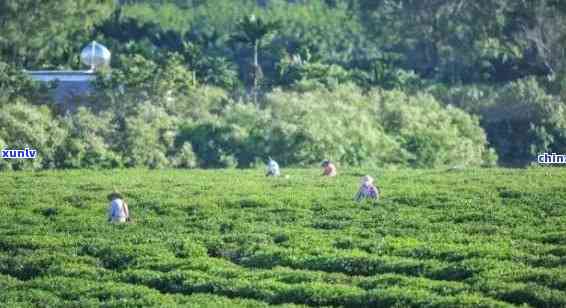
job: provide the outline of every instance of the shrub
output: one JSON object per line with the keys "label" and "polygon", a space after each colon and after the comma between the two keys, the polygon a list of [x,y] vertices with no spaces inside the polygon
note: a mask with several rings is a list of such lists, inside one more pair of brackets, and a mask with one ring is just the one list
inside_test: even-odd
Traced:
{"label": "shrub", "polygon": [[372,118],[370,109],[373,108],[357,88],[350,86],[343,86],[334,91],[320,90],[304,93],[286,92],[276,91],[268,95],[266,101],[266,111],[271,114],[265,129],[255,128],[256,139],[262,140],[266,147],[265,151],[283,164],[294,164],[307,165],[314,164],[325,158],[329,158],[345,165],[383,165],[393,161],[399,150],[399,144],[385,134],[383,130]]}
{"label": "shrub", "polygon": [[57,150],[63,143],[66,133],[52,115],[50,111],[46,106],[38,107],[25,104],[20,102],[0,106],[0,140],[3,140],[4,146],[10,149],[22,149],[27,148],[37,150],[37,155],[36,159],[16,159],[3,162],[1,166],[6,169],[13,169],[17,170],[28,169],[53,168],[57,166]]}
{"label": "shrub", "polygon": [[416,167],[436,167],[455,164],[468,166],[489,165],[493,164],[495,157],[493,152],[488,149],[485,133],[479,125],[478,119],[471,116],[459,109],[451,106],[444,107],[431,96],[420,94],[413,96],[409,96],[400,91],[375,91],[369,95],[377,106],[376,117],[383,126],[386,132],[394,137],[402,146],[402,152],[407,163]]}
{"label": "shrub", "polygon": [[340,66],[332,64],[330,65],[314,62],[315,63],[304,62],[306,63],[295,63],[291,60],[287,58],[282,61],[279,65],[280,81],[278,82],[284,85],[288,85],[297,90],[303,92],[325,87],[329,89],[335,88],[340,84],[348,82],[351,78],[350,73]]}
{"label": "shrub", "polygon": [[204,246],[199,243],[192,240],[172,240],[169,244],[172,250],[176,257],[183,258],[192,258],[205,257],[207,254],[207,250]]}
{"label": "shrub", "polygon": [[528,78],[509,83],[498,92],[493,103],[483,107],[480,111],[482,118],[482,124],[488,135],[490,142],[499,154],[501,163],[515,165],[525,165],[536,160],[536,155],[546,152],[554,152],[559,153],[566,152],[566,109],[563,103],[556,98],[545,93],[534,78]]}
{"label": "shrub", "polygon": [[425,95],[407,95],[400,91],[375,91],[365,96],[356,86],[344,85],[333,90],[321,89],[302,93],[277,90],[267,95],[261,107],[252,105],[236,104],[227,105],[220,117],[185,125],[176,138],[177,147],[188,141],[204,167],[226,167],[233,158],[240,167],[250,167],[270,156],[283,165],[313,165],[325,158],[329,158],[343,165],[366,166],[379,166],[402,164],[420,167],[435,167],[455,164],[469,166],[490,165],[494,163],[494,153],[488,149],[485,135],[477,119],[454,107],[442,107],[433,97]]}
{"label": "shrub", "polygon": [[167,157],[168,153],[173,150],[174,143],[176,132],[176,125],[177,119],[169,115],[160,107],[155,106],[148,103],[144,103],[136,108],[136,112],[131,116],[124,119],[124,128],[122,132],[120,143],[116,145],[123,154],[126,166],[147,166],[153,168],[159,168],[168,166],[170,162]]}
{"label": "shrub", "polygon": [[98,94],[97,104],[92,106],[98,109],[111,109],[118,113],[131,113],[138,104],[149,100],[160,106],[165,108],[179,96],[188,93],[191,87],[195,85],[193,75],[181,62],[180,56],[176,54],[168,54],[161,65],[136,53],[134,56],[119,56],[117,60],[117,68],[112,70],[111,74],[103,70],[95,82]]}
{"label": "shrub", "polygon": [[482,108],[493,103],[497,90],[493,86],[472,85],[447,87],[446,86],[437,84],[427,89],[429,93],[433,95],[437,100],[445,105],[452,105],[468,112],[472,114],[479,115]]}
{"label": "shrub", "polygon": [[232,132],[230,128],[222,124],[214,122],[203,122],[198,124],[182,126],[176,138],[176,144],[185,144],[189,142],[200,163],[200,167],[208,168],[215,167],[229,167],[234,165],[234,158],[231,156],[234,152],[236,145],[232,137]]}
{"label": "shrub", "polygon": [[15,288],[11,288],[0,293],[0,302],[7,307],[51,307],[60,306],[61,302],[59,298],[50,292],[43,290],[34,288],[24,289]]}
{"label": "shrub", "polygon": [[19,280],[9,275],[0,274],[0,288],[2,289],[6,289],[10,287],[17,286],[20,282]]}
{"label": "shrub", "polygon": [[166,111],[170,114],[191,122],[196,122],[206,120],[214,120],[217,115],[221,114],[225,107],[233,103],[229,97],[227,92],[219,88],[208,86],[201,86],[193,88],[188,92],[171,99],[166,106]]}
{"label": "shrub", "polygon": [[345,86],[334,91],[320,90],[304,94],[275,92],[268,96],[266,106],[272,117],[270,130],[263,134],[269,137],[267,144],[270,153],[284,163],[313,164],[326,156],[346,165],[382,165],[399,163],[422,167],[434,167],[453,164],[468,165],[492,164],[494,155],[488,150],[485,135],[479,125],[478,120],[471,117],[460,110],[452,107],[444,108],[430,96],[421,95],[409,96],[399,91],[374,91],[367,96],[360,94],[359,89]]}
{"label": "shrub", "polygon": [[430,89],[435,96],[446,104],[454,105],[480,117],[481,124],[487,135],[487,139],[498,155],[500,164],[504,165],[523,166],[535,161],[537,155],[546,152],[552,152],[561,153],[566,151],[566,110],[559,98],[548,94],[535,78],[527,78],[508,83],[498,89],[486,86],[466,86],[447,89],[440,86]]}
{"label": "shrub", "polygon": [[113,151],[111,147],[116,140],[113,140],[114,134],[117,128],[110,113],[104,112],[97,115],[93,113],[84,107],[80,107],[76,112],[65,116],[61,120],[69,135],[58,151],[57,161],[59,166],[64,168],[99,167],[109,168],[121,165],[121,158]]}
{"label": "shrub", "polygon": [[12,101],[22,98],[32,101],[47,101],[46,94],[47,87],[35,82],[21,70],[12,65],[2,61],[0,61],[0,105],[8,104]]}
{"label": "shrub", "polygon": [[172,165],[176,167],[187,168],[193,168],[197,167],[198,163],[198,159],[196,155],[193,150],[193,148],[190,142],[184,142],[178,149],[176,154],[172,157]]}

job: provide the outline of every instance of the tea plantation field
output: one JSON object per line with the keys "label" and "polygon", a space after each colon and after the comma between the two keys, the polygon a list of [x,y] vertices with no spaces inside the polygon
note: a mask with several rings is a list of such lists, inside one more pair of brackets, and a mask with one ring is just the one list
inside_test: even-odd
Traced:
{"label": "tea plantation field", "polygon": [[[566,168],[534,168],[523,170],[493,169],[467,170],[416,170],[382,171],[343,170],[338,178],[322,178],[319,170],[283,169],[289,178],[265,178],[262,170],[122,170],[92,171],[88,170],[10,173],[0,173],[0,307],[237,307],[286,306],[409,307],[566,307]],[[106,222],[107,195],[115,187],[125,193],[134,222],[124,225],[111,225]],[[375,176],[383,194],[382,201],[357,204],[352,201],[360,177],[367,172]]]}

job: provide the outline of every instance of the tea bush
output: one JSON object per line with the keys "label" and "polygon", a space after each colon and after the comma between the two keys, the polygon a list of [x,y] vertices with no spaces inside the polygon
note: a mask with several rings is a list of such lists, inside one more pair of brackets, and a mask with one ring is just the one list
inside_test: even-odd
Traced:
{"label": "tea bush", "polygon": [[[338,178],[322,178],[319,170],[282,169],[290,178],[266,178],[260,170],[84,170],[1,173],[0,195],[0,301],[6,306],[139,307],[186,306],[197,307],[260,307],[270,305],[356,307],[566,307],[565,235],[566,193],[562,186],[566,173],[560,168],[531,168],[523,170],[493,169],[431,170],[341,169]],[[134,222],[121,225],[108,224],[106,219],[107,193],[116,187],[125,194]],[[360,176],[367,173],[374,175],[384,195],[378,202],[352,202]]]}

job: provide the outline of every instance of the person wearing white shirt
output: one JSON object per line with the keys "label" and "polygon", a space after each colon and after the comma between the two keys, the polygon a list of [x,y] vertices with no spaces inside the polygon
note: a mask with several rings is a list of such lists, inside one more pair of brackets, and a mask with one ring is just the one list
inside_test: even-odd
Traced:
{"label": "person wearing white shirt", "polygon": [[280,171],[278,163],[271,158],[269,158],[269,162],[268,163],[266,176],[280,176]]}
{"label": "person wearing white shirt", "polygon": [[107,196],[110,203],[108,209],[108,221],[114,223],[122,223],[126,222],[129,218],[129,211],[127,203],[123,199],[122,194],[115,192],[113,192]]}

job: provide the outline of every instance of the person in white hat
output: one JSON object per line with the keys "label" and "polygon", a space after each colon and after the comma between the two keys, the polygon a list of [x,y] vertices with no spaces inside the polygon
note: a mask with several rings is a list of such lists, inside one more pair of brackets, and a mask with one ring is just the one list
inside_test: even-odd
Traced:
{"label": "person in white hat", "polygon": [[359,190],[356,194],[354,198],[354,200],[358,202],[363,200],[366,199],[378,199],[379,197],[379,191],[377,187],[373,184],[374,181],[372,177],[368,175],[367,175],[361,178],[361,185]]}

